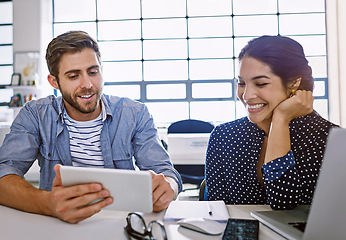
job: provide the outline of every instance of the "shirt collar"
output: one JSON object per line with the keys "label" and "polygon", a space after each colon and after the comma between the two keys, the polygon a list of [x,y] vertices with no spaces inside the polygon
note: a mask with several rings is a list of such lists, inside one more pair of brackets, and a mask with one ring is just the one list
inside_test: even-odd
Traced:
{"label": "shirt collar", "polygon": [[[102,121],[103,123],[106,119],[108,114],[109,115],[112,116],[112,114],[109,106],[107,102],[105,96],[104,98],[104,94],[102,94],[101,97],[101,105]],[[63,115],[65,111],[62,97],[60,96],[56,98],[58,107],[58,113],[60,121],[63,122]]]}

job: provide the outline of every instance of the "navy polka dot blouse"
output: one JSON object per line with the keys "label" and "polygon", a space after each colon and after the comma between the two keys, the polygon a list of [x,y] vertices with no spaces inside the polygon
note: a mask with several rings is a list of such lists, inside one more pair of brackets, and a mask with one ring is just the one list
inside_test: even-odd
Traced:
{"label": "navy polka dot blouse", "polygon": [[315,112],[295,119],[290,122],[291,149],[286,155],[272,161],[262,166],[264,186],[261,185],[257,179],[256,168],[263,140],[265,136],[264,131],[260,129],[246,117],[227,123],[217,126],[213,131],[210,137],[207,153],[206,162],[206,173],[207,195],[208,200],[223,200],[227,204],[268,204],[274,209],[289,209],[301,204],[311,204],[311,202],[323,156],[327,138],[330,128],[338,126],[324,119]]}

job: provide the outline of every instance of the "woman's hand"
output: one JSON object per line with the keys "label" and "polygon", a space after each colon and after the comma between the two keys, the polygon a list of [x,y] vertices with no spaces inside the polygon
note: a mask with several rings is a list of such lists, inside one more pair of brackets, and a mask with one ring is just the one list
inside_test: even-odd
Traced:
{"label": "woman's hand", "polygon": [[274,109],[273,116],[273,120],[278,117],[283,118],[287,121],[290,122],[292,119],[306,115],[312,112],[313,110],[313,104],[314,98],[311,91],[301,90],[297,90],[291,97],[287,99],[282,102]]}

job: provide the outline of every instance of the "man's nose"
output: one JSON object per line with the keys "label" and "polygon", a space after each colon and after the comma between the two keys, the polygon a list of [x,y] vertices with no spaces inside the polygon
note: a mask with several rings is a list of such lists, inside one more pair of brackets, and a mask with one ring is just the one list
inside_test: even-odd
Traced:
{"label": "man's nose", "polygon": [[82,88],[90,89],[93,85],[90,77],[88,74],[82,74],[80,86]]}

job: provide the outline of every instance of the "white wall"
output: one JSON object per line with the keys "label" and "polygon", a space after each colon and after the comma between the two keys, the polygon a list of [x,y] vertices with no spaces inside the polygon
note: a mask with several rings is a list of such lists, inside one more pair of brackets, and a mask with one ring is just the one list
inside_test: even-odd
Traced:
{"label": "white wall", "polygon": [[13,48],[14,52],[29,51],[36,51],[40,52],[41,59],[40,60],[40,83],[43,87],[42,95],[48,95],[53,93],[52,87],[48,84],[47,78],[48,72],[45,60],[45,51],[48,44],[52,38],[52,16],[51,18],[52,11],[51,0],[13,0],[13,27],[14,31],[13,36]]}
{"label": "white wall", "polygon": [[346,4],[346,0],[326,0],[327,30],[327,43],[328,65],[329,104],[330,114],[330,120],[335,123],[345,128],[346,126],[346,51]]}

